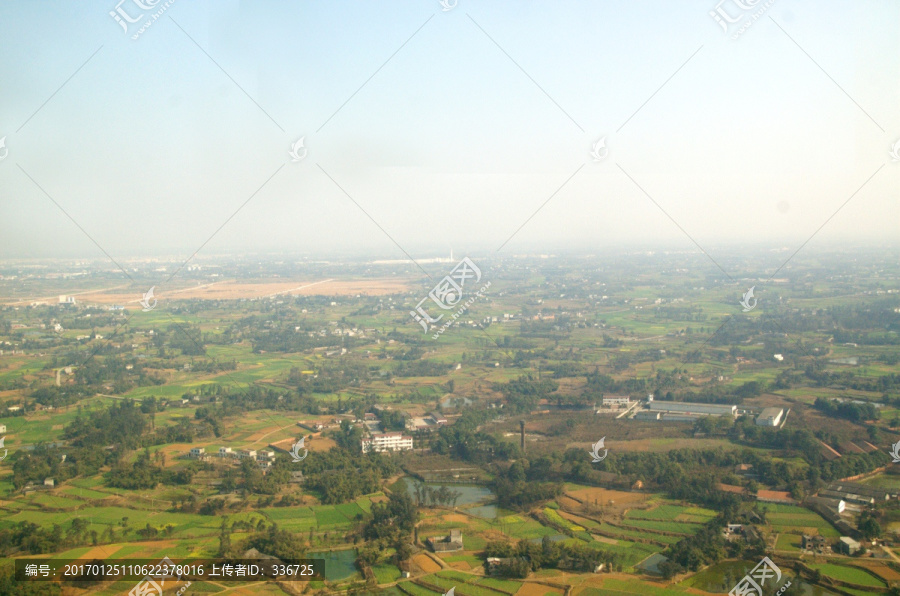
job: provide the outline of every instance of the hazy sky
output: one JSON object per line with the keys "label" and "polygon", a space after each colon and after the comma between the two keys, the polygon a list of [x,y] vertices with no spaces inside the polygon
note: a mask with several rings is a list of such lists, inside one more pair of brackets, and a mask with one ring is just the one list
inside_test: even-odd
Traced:
{"label": "hazy sky", "polygon": [[[747,12],[726,0],[720,11],[753,25],[738,36],[740,22],[724,32],[710,15],[716,1],[525,1],[463,0],[446,12],[437,0],[379,2],[176,0],[134,41],[140,26],[166,3],[140,10],[156,0],[8,1],[0,5],[0,137],[6,137],[0,163],[0,256],[95,256],[101,253],[78,226],[114,257],[193,252],[245,203],[202,253],[278,250],[313,252],[362,249],[386,258],[404,257],[387,235],[416,256],[496,249],[534,215],[502,250],[509,253],[663,243],[686,248],[698,244],[767,243],[797,247],[853,196],[810,245],[868,240],[896,242],[900,222],[900,164],[888,154],[900,137],[900,3],[890,0],[847,3],[834,0],[761,0]],[[118,7],[131,18],[145,15],[125,32],[109,13]],[[308,155],[295,164],[287,151],[303,135]],[[589,155],[594,142],[605,135],[608,154],[598,162]]]}

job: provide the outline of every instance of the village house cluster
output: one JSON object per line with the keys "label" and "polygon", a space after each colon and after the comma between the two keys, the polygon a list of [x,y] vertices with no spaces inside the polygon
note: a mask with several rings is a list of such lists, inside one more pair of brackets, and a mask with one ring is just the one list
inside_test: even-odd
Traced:
{"label": "village house cluster", "polygon": [[[220,458],[237,460],[238,461],[251,460],[256,462],[260,468],[267,469],[273,465],[275,460],[275,452],[271,450],[259,450],[243,449],[235,451],[230,447],[223,446],[218,449],[217,456]],[[194,447],[188,452],[188,457],[196,459],[207,460],[210,456],[203,447]]]}

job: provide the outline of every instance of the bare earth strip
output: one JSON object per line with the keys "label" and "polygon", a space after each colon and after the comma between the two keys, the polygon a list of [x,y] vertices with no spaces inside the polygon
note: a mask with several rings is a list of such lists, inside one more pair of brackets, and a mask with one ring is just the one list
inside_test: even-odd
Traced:
{"label": "bare earth strip", "polygon": [[[57,302],[59,294],[51,296],[37,297],[29,298],[2,304],[13,306],[25,304],[29,304],[33,302],[46,302],[55,303]],[[119,289],[127,287],[127,284],[99,290],[90,290],[69,294],[69,296],[80,296],[96,294],[102,292]]]}
{"label": "bare earth strip", "polygon": [[[286,295],[309,295],[350,296],[363,295],[376,296],[406,292],[410,288],[411,280],[404,279],[384,278],[378,279],[341,280],[330,279],[315,281],[296,280],[277,282],[242,282],[231,280],[173,290],[157,289],[156,298],[161,301],[169,299],[197,299],[220,300],[258,299]],[[82,294],[79,301],[84,303],[115,304],[139,307],[140,297],[132,293],[127,294],[104,292],[95,292]]]}

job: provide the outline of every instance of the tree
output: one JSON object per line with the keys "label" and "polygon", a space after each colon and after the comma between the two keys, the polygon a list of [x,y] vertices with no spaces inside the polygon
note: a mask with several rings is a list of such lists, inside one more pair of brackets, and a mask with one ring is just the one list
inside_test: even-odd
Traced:
{"label": "tree", "polygon": [[879,523],[871,513],[865,512],[860,517],[858,528],[859,530],[866,539],[871,540],[875,538],[879,538],[882,534],[882,529]]}

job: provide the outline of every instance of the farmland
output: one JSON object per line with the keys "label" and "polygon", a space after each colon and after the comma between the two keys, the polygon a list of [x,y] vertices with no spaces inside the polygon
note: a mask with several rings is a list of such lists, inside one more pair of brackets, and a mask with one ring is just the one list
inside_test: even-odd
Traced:
{"label": "farmland", "polygon": [[[723,589],[740,569],[720,566],[750,553],[802,557],[801,535],[823,536],[828,546],[812,562],[824,577],[875,590],[898,580],[880,559],[868,571],[841,558],[831,546],[843,532],[801,501],[834,480],[887,466],[886,450],[867,447],[897,441],[891,350],[881,345],[834,345],[823,331],[802,331],[804,351],[758,327],[757,313],[737,321],[726,286],[694,291],[706,281],[682,273],[683,293],[695,299],[693,311],[660,294],[660,272],[637,258],[632,265],[644,276],[626,284],[618,270],[590,271],[560,260],[557,276],[525,275],[496,280],[490,300],[473,303],[467,317],[487,323],[453,326],[438,340],[422,340],[421,329],[407,320],[411,296],[424,282],[412,276],[329,271],[284,278],[276,266],[249,279],[236,267],[225,277],[158,293],[163,307],[144,313],[117,283],[82,287],[76,306],[24,305],[24,289],[9,294],[20,305],[3,308],[0,341],[19,342],[16,355],[0,355],[0,397],[7,408],[22,404],[26,414],[3,416],[10,458],[0,464],[0,535],[7,537],[10,556],[99,557],[112,559],[236,555],[254,549],[266,553],[322,554],[331,566],[327,579],[312,582],[309,589],[336,592],[379,586],[392,594],[437,595],[455,587],[459,596],[561,596],[566,584],[579,594],[684,594],[701,587]],[[596,405],[605,394],[625,394],[647,407],[651,393],[667,400],[739,404],[743,415],[675,422],[643,421]],[[413,437],[414,451],[363,455],[360,440],[381,430],[397,430]],[[890,530],[900,523],[889,502],[866,512],[872,532]],[[791,411],[783,429],[759,429],[753,417],[767,406]],[[895,489],[892,468],[863,477],[864,486]],[[794,505],[763,503],[752,496],[761,489],[797,497]],[[800,327],[794,316],[824,323],[816,313],[775,312],[779,325]],[[458,530],[461,546],[436,553],[431,541],[445,541]],[[587,452],[603,436],[609,457],[593,462]],[[873,420],[858,418],[864,404],[878,404],[885,414]],[[726,522],[758,531],[722,538]],[[850,356],[867,360],[864,370],[828,360]],[[507,560],[502,573],[486,574],[487,558]],[[854,526],[865,521],[863,512],[852,509],[842,517]],[[784,286],[784,295],[803,301],[803,286]],[[214,582],[196,585],[210,593],[227,589]],[[96,593],[117,593],[122,583],[101,586]],[[793,359],[787,365],[766,354],[777,351]],[[66,331],[46,333],[48,321],[57,321]],[[302,460],[288,454],[302,437]],[[416,431],[407,422],[427,419],[428,428]],[[841,455],[824,459],[823,443]],[[852,301],[835,299],[835,307],[852,308]],[[846,405],[831,411],[822,400]],[[601,296],[591,286],[608,284]]]}

